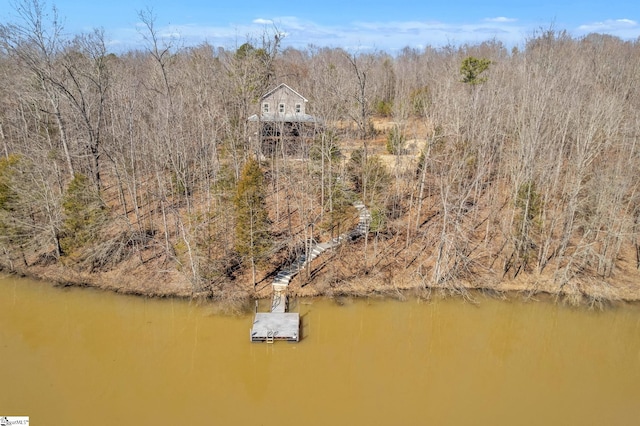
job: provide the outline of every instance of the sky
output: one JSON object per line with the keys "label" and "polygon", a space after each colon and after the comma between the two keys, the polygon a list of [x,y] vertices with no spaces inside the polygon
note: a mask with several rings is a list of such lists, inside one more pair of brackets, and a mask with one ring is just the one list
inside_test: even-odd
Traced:
{"label": "sky", "polygon": [[[206,42],[217,47],[234,48],[247,41],[258,40],[262,34],[277,31],[284,36],[282,46],[303,49],[311,45],[322,47],[340,47],[353,51],[381,50],[393,53],[407,47],[422,49],[427,46],[440,47],[447,45],[474,44],[493,39],[501,41],[508,47],[520,46],[537,31],[552,29],[565,30],[573,37],[580,37],[593,32],[610,34],[626,40],[637,40],[640,36],[640,0],[583,0],[540,0],[536,2],[459,0],[418,1],[386,0],[290,0],[286,1],[272,0],[181,0],[36,0],[45,3],[47,10],[55,6],[68,34],[72,35],[98,28],[104,28],[111,50],[115,52],[143,47],[138,12],[150,9],[154,15],[157,32],[175,46],[192,46]],[[0,23],[16,22],[15,0],[0,0]]]}

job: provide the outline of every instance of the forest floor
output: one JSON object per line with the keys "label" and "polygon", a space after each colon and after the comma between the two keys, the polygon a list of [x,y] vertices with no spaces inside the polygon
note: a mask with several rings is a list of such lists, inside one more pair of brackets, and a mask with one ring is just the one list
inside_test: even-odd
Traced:
{"label": "forest floor", "polygon": [[[454,285],[439,286],[418,278],[412,271],[404,267],[382,267],[363,263],[362,249],[365,241],[361,239],[326,252],[295,276],[289,285],[290,296],[303,298],[322,297],[336,298],[345,297],[382,297],[402,300],[413,296],[427,299],[434,295],[460,296],[473,301],[475,292],[479,291],[497,297],[517,296],[527,299],[551,298],[562,303],[600,307],[619,302],[640,302],[640,272],[632,265],[622,262],[611,280],[578,280],[561,287],[553,279],[553,273],[522,273],[517,278],[501,279],[495,276],[480,276],[457,281]],[[134,262],[100,274],[80,272],[61,265],[37,266],[19,272],[27,276],[44,280],[64,286],[82,286],[98,288],[119,293],[153,297],[195,298],[207,300],[212,296],[207,292],[195,292],[185,274],[175,269],[166,268],[160,259],[150,261],[142,266]],[[250,301],[257,298],[271,298],[271,282],[279,269],[275,266],[261,272],[255,289],[251,283],[251,277],[249,272],[238,275],[234,280],[223,283],[224,291],[219,299],[228,304],[230,311],[240,311],[250,306]]]}
{"label": "forest floor", "polygon": [[[496,271],[489,267],[483,275],[471,276],[441,285],[432,283],[427,273],[418,268],[407,267],[411,258],[416,259],[429,241],[407,249],[399,237],[379,239],[369,236],[328,251],[293,278],[289,286],[290,294],[297,297],[386,297],[400,299],[413,295],[428,298],[435,292],[468,297],[476,290],[496,295],[517,294],[525,298],[535,298],[545,294],[571,304],[603,305],[619,301],[640,302],[640,271],[631,259],[635,258],[631,247],[624,249],[612,277],[573,280],[560,286],[555,279],[552,266],[541,272],[526,271],[513,277],[505,277],[500,268]],[[232,310],[247,305],[252,298],[270,298],[273,278],[286,263],[275,259],[258,270],[257,285],[253,287],[251,274],[247,267],[232,278],[221,281],[206,289],[194,288],[187,275],[164,257],[140,255],[126,260],[111,270],[93,273],[66,266],[60,262],[45,264],[34,263],[27,268],[14,267],[17,273],[63,285],[95,287],[115,292],[153,297],[208,298],[215,297],[228,303]],[[413,137],[409,128],[405,155],[395,156],[387,154],[385,148],[387,130],[394,124],[380,119],[375,122],[377,137],[369,141],[370,153],[378,155],[390,168],[402,161],[401,167],[414,167],[424,140]],[[340,146],[347,156],[361,146],[361,142],[355,141]]]}

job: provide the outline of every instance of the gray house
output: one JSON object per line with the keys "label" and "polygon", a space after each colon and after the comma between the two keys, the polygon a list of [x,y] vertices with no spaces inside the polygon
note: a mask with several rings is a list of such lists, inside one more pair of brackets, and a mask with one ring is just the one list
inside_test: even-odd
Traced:
{"label": "gray house", "polygon": [[279,144],[286,153],[297,153],[306,141],[314,135],[320,124],[319,120],[315,117],[306,113],[307,99],[287,85],[282,83],[262,96],[260,100],[260,114],[255,114],[249,117],[247,121],[258,123],[258,133],[261,139],[263,153],[268,154],[277,150]]}

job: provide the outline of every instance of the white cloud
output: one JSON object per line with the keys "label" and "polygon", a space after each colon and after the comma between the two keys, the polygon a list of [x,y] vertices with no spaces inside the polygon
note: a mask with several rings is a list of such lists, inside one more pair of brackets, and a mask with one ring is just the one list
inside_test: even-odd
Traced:
{"label": "white cloud", "polygon": [[640,37],[640,26],[637,21],[625,18],[623,19],[612,19],[584,24],[577,27],[576,31],[578,35],[585,35],[591,33],[604,33],[619,37],[623,39],[634,39]]}
{"label": "white cloud", "polygon": [[[276,31],[285,37],[282,42],[284,47],[306,48],[310,45],[325,47],[341,47],[356,50],[377,49],[393,52],[405,47],[420,48],[427,46],[440,47],[452,44],[478,43],[491,39],[499,40],[507,46],[514,46],[520,44],[537,28],[537,24],[523,24],[514,18],[502,17],[489,18],[476,22],[457,24],[438,21],[419,21],[415,20],[382,22],[366,21],[353,22],[348,25],[326,25],[292,16],[282,16],[270,18],[258,18],[244,23],[214,26],[190,24],[169,26],[158,29],[159,34],[166,34],[174,41],[174,45],[195,45],[206,41],[212,45],[232,48],[254,38],[258,39],[267,31]],[[629,19],[618,19],[591,23],[582,25],[573,31],[578,36],[593,32],[607,33],[628,39],[640,37],[640,27],[636,21]],[[129,28],[118,31],[112,31],[112,45],[123,49],[142,46],[141,35]]]}
{"label": "white cloud", "polygon": [[515,22],[518,20],[515,18],[500,17],[496,17],[494,18],[486,18],[485,21],[487,22],[504,23]]}
{"label": "white cloud", "polygon": [[514,45],[522,41],[525,32],[523,28],[510,23],[494,22],[484,22],[465,24],[453,24],[437,21],[401,21],[399,22],[359,22],[354,24],[358,38],[368,45],[373,45],[380,49],[389,50],[398,50],[404,47],[421,47],[428,45],[439,47],[450,44],[477,43],[495,38],[509,45]]}
{"label": "white cloud", "polygon": [[310,26],[313,26],[314,24],[310,22],[306,22],[302,21],[295,17],[289,16],[282,16],[284,17],[279,17],[272,20],[271,19],[271,23],[278,29],[285,28],[288,30],[302,30]]}
{"label": "white cloud", "polygon": [[[227,48],[233,48],[252,38],[259,39],[265,31],[273,30],[285,36],[282,46],[287,47],[305,48],[310,45],[325,47],[340,47],[357,50],[377,49],[391,51],[399,50],[405,47],[420,48],[427,46],[439,47],[451,44],[476,43],[495,37],[508,45],[514,45],[521,42],[525,34],[524,29],[513,24],[514,20],[507,18],[497,18],[469,24],[453,24],[437,21],[400,21],[378,22],[369,21],[353,22],[347,25],[326,25],[292,16],[281,16],[269,18],[260,17],[244,23],[214,26],[195,24],[173,25],[157,29],[159,34],[166,35],[174,46],[196,45],[204,42]],[[144,45],[141,35],[130,28],[111,31],[112,40],[111,45],[118,49],[139,48]]]}
{"label": "white cloud", "polygon": [[613,31],[621,29],[626,29],[639,26],[636,21],[629,19],[617,19],[613,20],[608,20],[596,22],[580,25],[577,30],[586,31]]}

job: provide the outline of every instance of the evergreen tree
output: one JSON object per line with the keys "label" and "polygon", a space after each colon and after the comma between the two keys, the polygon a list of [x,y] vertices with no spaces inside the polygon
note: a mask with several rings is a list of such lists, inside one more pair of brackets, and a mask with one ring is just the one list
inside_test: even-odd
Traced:
{"label": "evergreen tree", "polygon": [[106,219],[106,214],[104,205],[97,191],[86,176],[77,172],[69,184],[65,195],[62,204],[64,219],[62,230],[62,237],[60,240],[61,249],[63,254],[71,256],[79,249],[96,238],[96,232],[104,223]]}
{"label": "evergreen tree", "polygon": [[389,154],[396,155],[402,154],[404,149],[405,141],[405,137],[404,135],[398,126],[394,126],[390,131],[387,136],[386,149]]}
{"label": "evergreen tree", "polygon": [[10,156],[12,157],[0,159],[0,211],[5,211],[9,212],[14,210],[14,205],[18,197],[18,195],[12,187],[11,182],[15,173],[15,167],[19,160],[17,156]]}
{"label": "evergreen tree", "polygon": [[271,246],[271,236],[269,230],[270,224],[266,207],[266,197],[264,185],[264,176],[257,161],[251,158],[244,166],[238,185],[235,199],[236,221],[236,249],[238,253],[249,260],[251,264],[254,287],[256,282],[256,265],[265,258]]}
{"label": "evergreen tree", "polygon": [[460,68],[460,72],[462,76],[462,82],[467,83],[473,85],[484,83],[487,79],[486,77],[480,77],[480,74],[487,70],[492,62],[488,59],[484,58],[476,58],[471,56],[464,59]]}
{"label": "evergreen tree", "polygon": [[389,188],[391,181],[391,177],[386,166],[377,155],[369,156],[365,159],[364,152],[361,148],[353,152],[347,166],[347,174],[353,184],[355,191],[360,194],[364,203],[370,206],[379,202],[386,194]]}
{"label": "evergreen tree", "polygon": [[19,195],[16,191],[13,185],[17,173],[16,168],[20,158],[16,156],[10,156],[12,157],[0,159],[0,244],[3,248],[4,253],[8,255],[13,252],[19,248],[24,264],[27,264],[23,249],[26,233],[23,226],[15,219],[23,213],[19,211]]}

